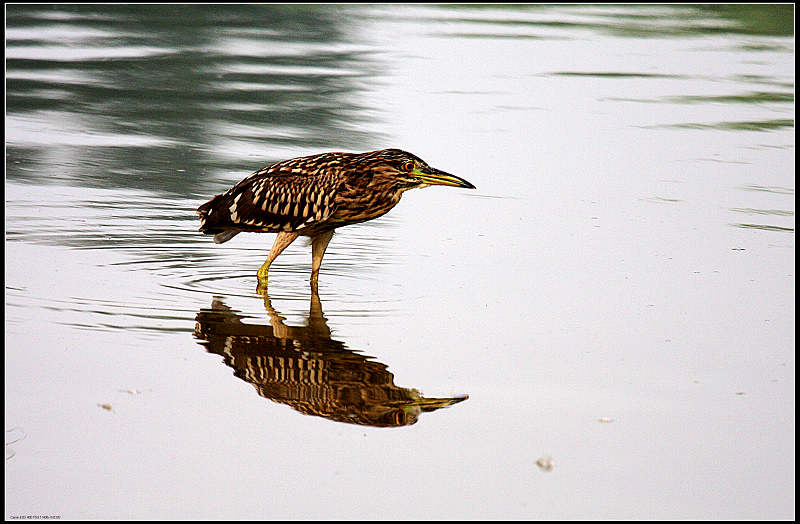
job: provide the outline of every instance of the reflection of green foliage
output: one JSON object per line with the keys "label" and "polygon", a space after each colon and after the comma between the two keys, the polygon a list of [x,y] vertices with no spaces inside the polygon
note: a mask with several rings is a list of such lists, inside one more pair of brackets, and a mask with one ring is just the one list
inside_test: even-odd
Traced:
{"label": "reflection of green foliage", "polygon": [[685,129],[706,129],[729,130],[758,131],[765,131],[787,127],[794,127],[794,119],[775,119],[777,120],[744,122],[722,122],[706,124],[696,123],[692,123],[676,124],[664,126],[654,126],[661,127]]}
{"label": "reflection of green foliage", "polygon": [[788,82],[776,81],[767,76],[748,74],[738,75],[735,78],[743,82],[762,84],[770,85],[777,87],[783,87],[789,89],[794,89],[794,82]]}
{"label": "reflection of green foliage", "polygon": [[779,194],[793,194],[795,193],[794,189],[775,186],[764,186],[752,185],[748,185],[741,188],[748,191],[759,191],[772,193]]}
{"label": "reflection of green foliage", "polygon": [[748,214],[765,215],[786,216],[793,216],[795,215],[793,211],[779,210],[771,209],[765,210],[749,208],[731,208],[731,211],[743,213]]}
{"label": "reflection of green foliage", "polygon": [[728,32],[757,35],[782,36],[794,36],[794,6],[790,4],[771,5],[741,4],[727,4],[725,5],[712,5],[682,6],[683,7],[691,7],[705,14],[712,15],[735,22],[738,26],[729,28]]}
{"label": "reflection of green foliage", "polygon": [[[23,53],[7,58],[7,114],[69,124],[60,136],[80,137],[76,145],[52,140],[45,148],[13,145],[7,149],[8,179],[53,180],[54,175],[46,169],[34,169],[35,162],[46,163],[48,148],[69,149],[73,163],[58,170],[58,179],[99,187],[127,187],[201,197],[226,186],[225,180],[284,157],[280,151],[375,150],[383,138],[379,131],[363,129],[363,122],[375,123],[378,117],[366,111],[358,78],[377,75],[381,67],[368,52],[348,46],[350,20],[341,13],[346,6],[304,5],[273,5],[65,4],[8,6],[8,28],[17,31],[7,40],[7,48],[64,49],[63,53],[31,59]],[[123,141],[112,146],[90,140],[95,137],[147,137],[155,144],[146,148]],[[232,143],[252,152],[244,158],[219,154]],[[65,43],[57,40],[62,32],[70,36]]]}
{"label": "reflection of green foliage", "polygon": [[792,93],[770,92],[752,92],[740,95],[699,96],[679,96],[667,97],[663,100],[673,103],[706,103],[710,102],[723,103],[752,103],[775,102],[794,102],[794,96]]}
{"label": "reflection of green foliage", "polygon": [[616,78],[682,78],[681,75],[649,73],[617,72],[572,72],[568,71],[564,72],[555,72],[550,75],[557,76],[580,77]]}
{"label": "reflection of green foliage", "polygon": [[748,229],[757,229],[771,231],[776,231],[793,232],[794,228],[783,227],[767,225],[755,224],[745,224],[734,224],[738,227]]}
{"label": "reflection of green foliage", "polygon": [[[791,4],[769,5],[743,5],[737,4],[719,5],[691,4],[675,5],[568,5],[490,4],[442,4],[435,7],[442,9],[478,10],[527,10],[531,11],[568,10],[585,18],[579,21],[569,22],[558,20],[522,20],[461,18],[457,21],[503,25],[526,25],[532,27],[558,27],[611,32],[618,36],[637,37],[653,37],[724,34],[739,34],[773,36],[794,36],[794,10]],[[448,22],[456,21],[448,17]],[[497,35],[482,35],[493,37]]]}
{"label": "reflection of green foliage", "polygon": [[[645,103],[655,103],[688,104],[699,103],[701,104],[712,103],[756,104],[761,103],[794,103],[794,97],[793,93],[783,92],[751,92],[737,95],[688,95],[661,97],[656,99],[609,97],[604,100]],[[569,76],[580,76],[580,73],[553,73],[554,75]],[[611,77],[611,74],[585,74],[589,76]],[[624,77],[627,75],[616,75],[615,76]],[[629,75],[635,77],[638,75]]]}
{"label": "reflection of green foliage", "polygon": [[740,46],[741,49],[747,51],[786,51],[790,49],[783,45],[767,44],[754,44],[748,43]]}

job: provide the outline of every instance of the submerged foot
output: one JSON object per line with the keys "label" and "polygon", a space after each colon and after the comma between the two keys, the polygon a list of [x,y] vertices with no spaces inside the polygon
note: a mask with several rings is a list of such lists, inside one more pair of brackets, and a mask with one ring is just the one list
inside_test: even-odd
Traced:
{"label": "submerged foot", "polygon": [[268,283],[268,274],[269,264],[265,263],[258,269],[257,276],[258,280],[257,291],[258,294],[265,294],[267,289]]}

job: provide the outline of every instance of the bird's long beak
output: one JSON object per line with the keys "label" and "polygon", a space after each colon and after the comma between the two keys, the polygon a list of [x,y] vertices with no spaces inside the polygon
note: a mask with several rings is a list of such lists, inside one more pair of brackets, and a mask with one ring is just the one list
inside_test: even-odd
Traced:
{"label": "bird's long beak", "polygon": [[474,189],[474,185],[462,178],[430,167],[425,167],[414,174],[425,184],[430,185],[440,185],[451,186]]}
{"label": "bird's long beak", "polygon": [[420,408],[422,412],[429,411],[433,411],[437,409],[449,406],[463,401],[469,398],[468,395],[463,395],[458,397],[448,398],[421,398],[407,403],[407,407],[415,406]]}

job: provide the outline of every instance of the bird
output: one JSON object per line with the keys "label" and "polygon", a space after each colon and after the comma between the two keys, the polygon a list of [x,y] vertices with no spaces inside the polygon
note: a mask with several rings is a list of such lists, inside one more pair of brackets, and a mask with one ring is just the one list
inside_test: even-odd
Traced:
{"label": "bird", "polygon": [[299,236],[310,237],[312,249],[311,287],[316,290],[322,260],[335,229],[381,217],[397,205],[406,190],[438,185],[475,189],[473,184],[464,179],[432,167],[416,155],[400,149],[392,148],[362,153],[332,152],[294,158],[274,163],[256,171],[223,193],[216,195],[197,209],[200,221],[200,232],[214,236],[214,243],[223,244],[241,232],[278,233],[265,262],[257,270],[259,289],[266,289],[270,264]]}

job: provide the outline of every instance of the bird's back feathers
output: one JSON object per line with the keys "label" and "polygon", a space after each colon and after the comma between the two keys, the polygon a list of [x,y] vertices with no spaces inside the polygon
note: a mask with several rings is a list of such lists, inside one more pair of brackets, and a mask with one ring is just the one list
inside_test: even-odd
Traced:
{"label": "bird's back feathers", "polygon": [[387,149],[360,154],[335,152],[290,159],[270,165],[253,173],[224,193],[216,196],[198,208],[201,223],[200,232],[215,235],[215,242],[223,243],[242,231],[269,232],[295,232],[311,235],[340,226],[364,221],[380,216],[397,204],[401,192],[409,187],[397,186],[383,179],[383,186],[372,185],[380,178],[373,176],[411,159],[423,163],[418,157],[398,149]]}
{"label": "bird's back feathers", "polygon": [[277,163],[257,171],[224,193],[216,196],[198,208],[201,224],[200,230],[207,234],[215,234],[215,241],[222,244],[236,234],[219,235],[230,230],[267,232],[296,231],[324,221],[335,211],[335,200],[341,177],[335,167],[340,154],[328,153],[317,157],[329,156],[329,161],[315,162],[313,170],[308,168],[309,156]]}

